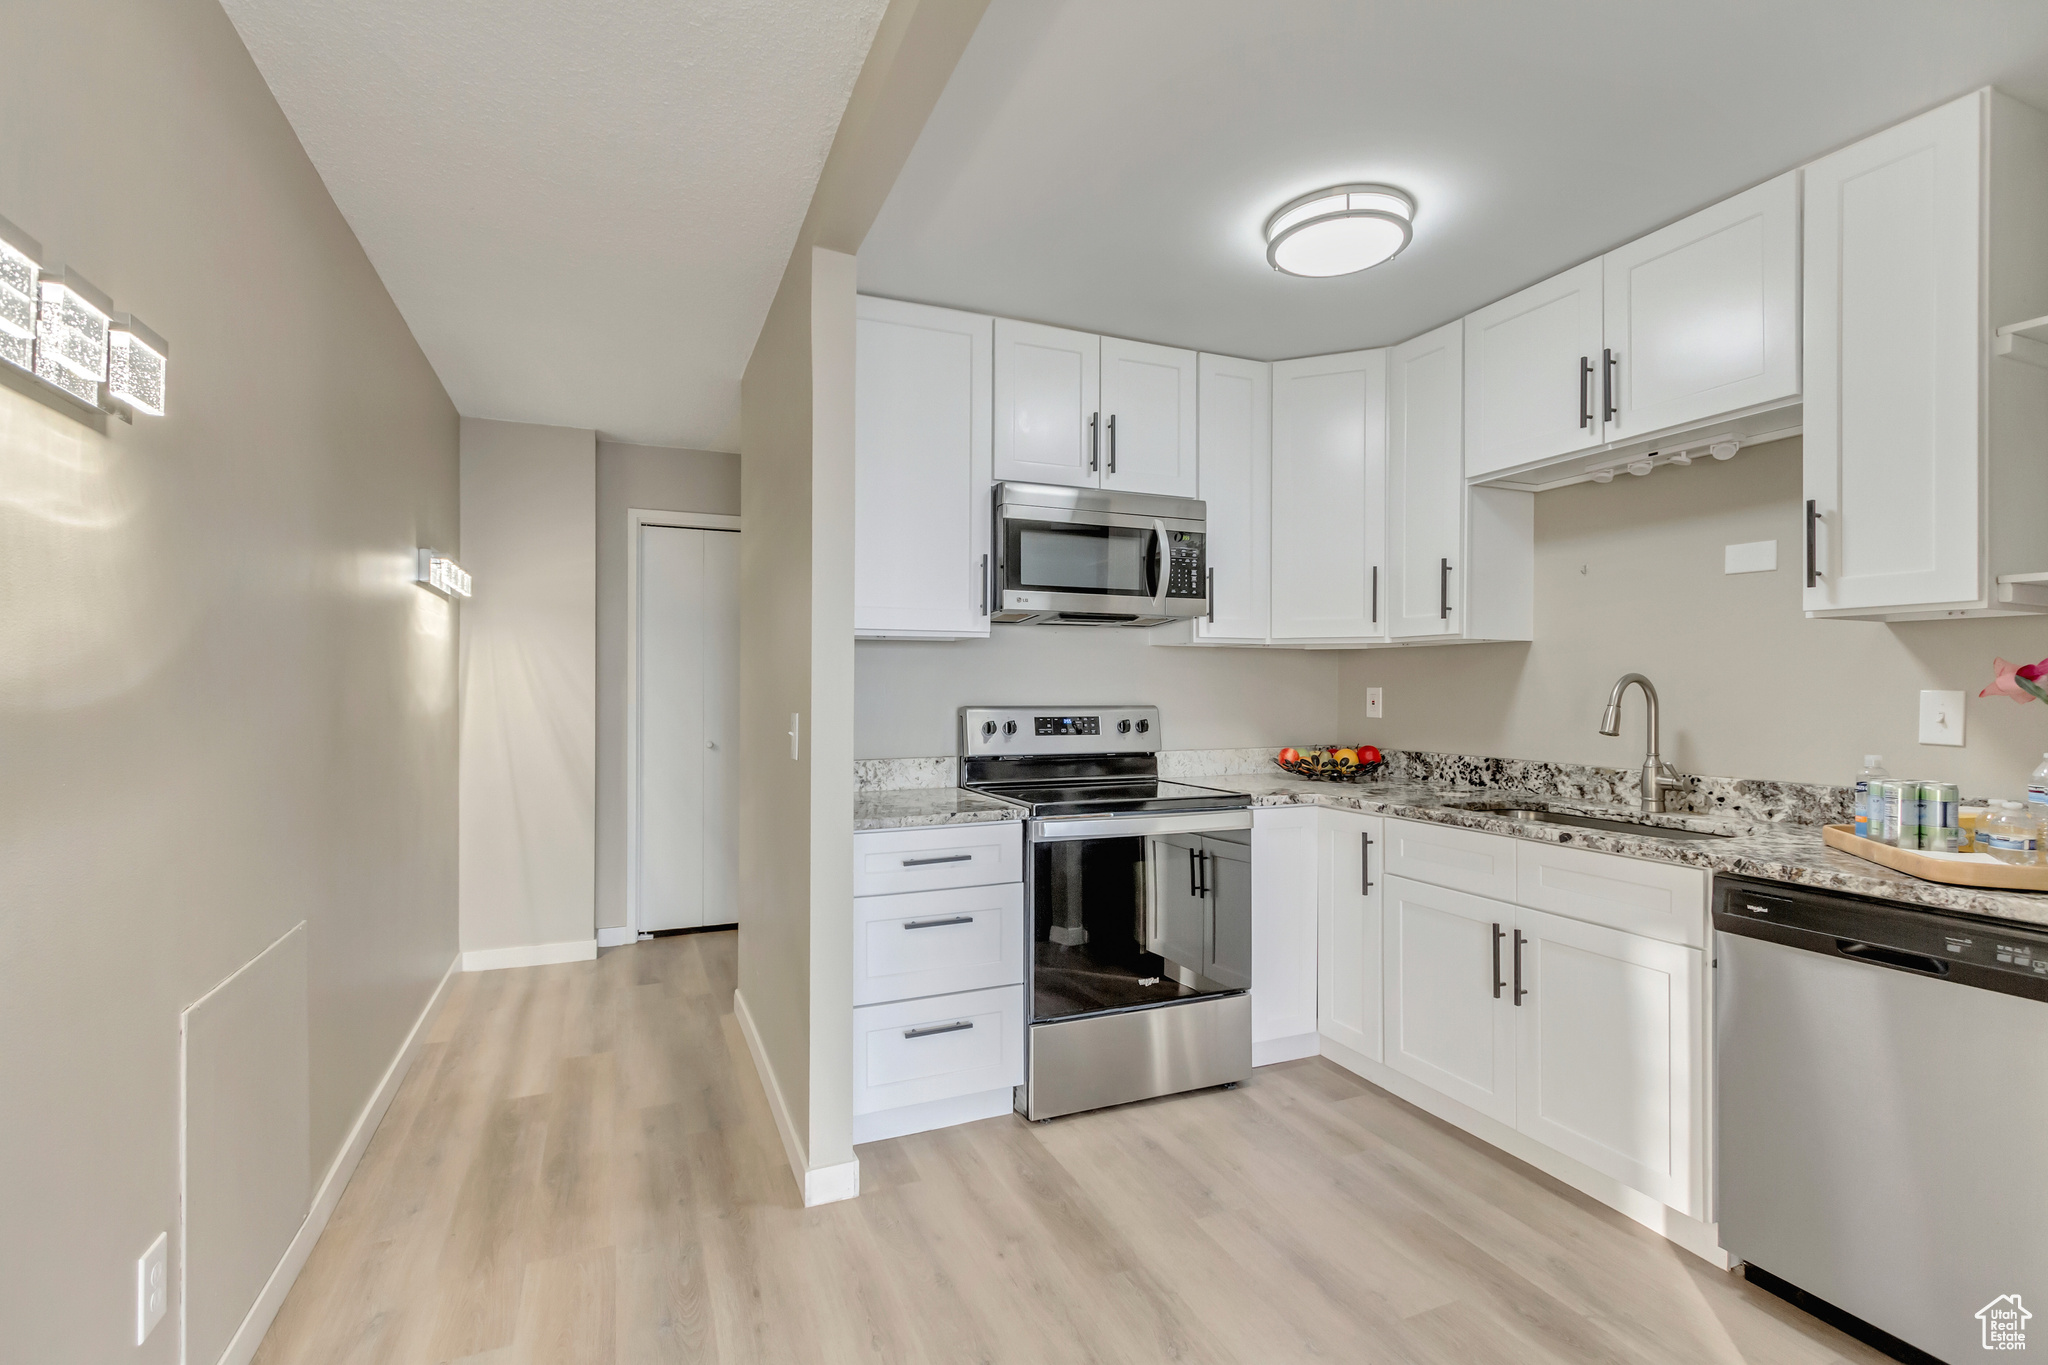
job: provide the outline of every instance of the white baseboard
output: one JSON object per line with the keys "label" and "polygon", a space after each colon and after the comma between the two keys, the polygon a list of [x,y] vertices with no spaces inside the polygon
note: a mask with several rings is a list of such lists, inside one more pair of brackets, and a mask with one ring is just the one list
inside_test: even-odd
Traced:
{"label": "white baseboard", "polygon": [[1015,1113],[1014,1087],[1005,1086],[995,1090],[929,1101],[852,1116],[852,1145],[858,1145]]}
{"label": "white baseboard", "polygon": [[623,926],[610,926],[596,929],[595,946],[599,949],[626,945],[637,941],[637,932],[629,927]]}
{"label": "white baseboard", "polygon": [[808,1165],[806,1145],[794,1127],[777,1074],[765,1051],[741,991],[734,990],[734,1013],[762,1084],[793,1175],[800,1188],[805,1208],[857,1197],[859,1190],[858,1159],[812,1170]]}
{"label": "white baseboard", "polygon": [[1310,1033],[1253,1041],[1253,1067],[1264,1066],[1319,1055],[1320,1039],[1317,1033]]}
{"label": "white baseboard", "polygon": [[328,1222],[340,1198],[417,1055],[421,1041],[444,1003],[449,985],[460,968],[460,957],[451,963],[359,1113],[343,1145],[330,1164],[300,1228],[221,1357],[218,1365],[248,1365]]}
{"label": "white baseboard", "polygon": [[1517,1129],[1438,1092],[1427,1085],[1328,1038],[1321,1039],[1320,1054],[1375,1085],[1502,1150],[1625,1215],[1719,1269],[1730,1269],[1735,1261],[1720,1245],[1717,1225],[1691,1217],[1524,1134]]}
{"label": "white baseboard", "polygon": [[552,943],[466,951],[460,955],[461,969],[467,972],[547,965],[569,962],[594,960],[599,943],[595,936],[591,938]]}

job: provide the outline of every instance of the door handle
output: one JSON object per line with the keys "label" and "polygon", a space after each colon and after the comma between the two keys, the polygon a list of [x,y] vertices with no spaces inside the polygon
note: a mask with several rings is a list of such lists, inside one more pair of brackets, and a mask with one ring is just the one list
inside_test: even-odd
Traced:
{"label": "door handle", "polygon": [[916,1039],[972,1029],[975,1024],[971,1021],[959,1021],[949,1024],[916,1028],[905,1030],[902,1036],[906,1039]]}
{"label": "door handle", "polygon": [[970,852],[958,854],[901,860],[901,867],[917,867],[971,861],[973,856]]}
{"label": "door handle", "polygon": [[1817,586],[1816,580],[1823,576],[1817,563],[1816,525],[1819,519],[1817,500],[1807,499],[1805,505],[1805,556],[1806,562],[1805,587],[1810,588]]}
{"label": "door handle", "polygon": [[923,920],[911,920],[903,923],[904,930],[913,930],[975,923],[975,915],[961,915],[941,919]]}
{"label": "door handle", "polygon": [[980,573],[981,593],[980,614],[984,616],[989,615],[989,556],[985,553],[981,558],[981,569]]}
{"label": "door handle", "polygon": [[1116,414],[1111,414],[1107,423],[1107,444],[1108,448],[1107,473],[1116,474],[1116,443],[1117,421]]}
{"label": "door handle", "polygon": [[1603,349],[1602,380],[1602,392],[1603,421],[1613,422],[1618,415],[1615,392],[1618,387],[1617,379],[1619,360],[1612,348]]}
{"label": "door handle", "polygon": [[1100,412],[1091,413],[1089,425],[1090,431],[1090,448],[1089,467],[1091,474],[1099,469],[1100,436]]}
{"label": "door handle", "polygon": [[1582,356],[1580,360],[1579,377],[1580,429],[1589,429],[1592,423],[1591,389],[1592,365],[1590,357]]}
{"label": "door handle", "polygon": [[1518,1007],[1522,1004],[1522,997],[1529,993],[1523,986],[1523,948],[1528,941],[1517,927],[1513,935],[1513,1004]]}
{"label": "door handle", "polygon": [[1372,844],[1369,834],[1361,832],[1361,873],[1362,885],[1361,894],[1369,896],[1372,889],[1369,866],[1370,848]]}
{"label": "door handle", "polygon": [[1447,620],[1451,610],[1448,600],[1448,576],[1451,571],[1451,566],[1447,558],[1441,558],[1440,563],[1440,620]]}
{"label": "door handle", "polygon": [[1492,924],[1492,998],[1499,999],[1506,984],[1501,975],[1501,944],[1506,935],[1500,923],[1496,922]]}

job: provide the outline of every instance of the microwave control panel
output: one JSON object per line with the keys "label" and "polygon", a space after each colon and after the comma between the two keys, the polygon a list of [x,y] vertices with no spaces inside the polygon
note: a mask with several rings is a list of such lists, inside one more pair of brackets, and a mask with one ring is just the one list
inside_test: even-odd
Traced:
{"label": "microwave control panel", "polygon": [[1169,531],[1167,535],[1169,567],[1167,597],[1201,599],[1206,597],[1205,532]]}

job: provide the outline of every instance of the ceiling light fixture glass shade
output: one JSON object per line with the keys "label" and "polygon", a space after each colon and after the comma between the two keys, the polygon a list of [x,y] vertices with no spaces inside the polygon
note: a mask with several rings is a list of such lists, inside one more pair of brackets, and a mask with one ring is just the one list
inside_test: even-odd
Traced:
{"label": "ceiling light fixture glass shade", "polygon": [[23,369],[31,369],[35,326],[38,265],[42,252],[41,245],[0,218],[0,358]]}
{"label": "ceiling light fixture glass shade", "polygon": [[1384,262],[1402,251],[1412,238],[1413,201],[1403,191],[1384,185],[1353,183],[1316,191],[1284,204],[1266,224],[1267,260],[1277,271],[1305,277],[1330,277],[1356,273]]}
{"label": "ceiling light fixture glass shade", "polygon": [[154,416],[163,416],[168,347],[162,338],[130,315],[119,314],[111,321],[107,389],[110,398],[128,405],[135,410]]}

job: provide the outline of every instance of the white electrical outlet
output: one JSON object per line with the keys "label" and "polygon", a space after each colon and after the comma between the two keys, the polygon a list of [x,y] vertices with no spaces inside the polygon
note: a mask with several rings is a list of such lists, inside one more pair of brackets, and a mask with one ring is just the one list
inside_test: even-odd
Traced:
{"label": "white electrical outlet", "polygon": [[160,1233],[149,1249],[136,1263],[136,1345],[142,1345],[166,1314],[168,1304],[167,1233]]}
{"label": "white electrical outlet", "polygon": [[1366,714],[1368,719],[1378,719],[1383,717],[1383,706],[1382,689],[1378,687],[1371,687],[1366,690]]}
{"label": "white electrical outlet", "polygon": [[1964,745],[1964,693],[1960,691],[1923,690],[1920,694],[1919,742],[1923,744],[1957,746]]}

